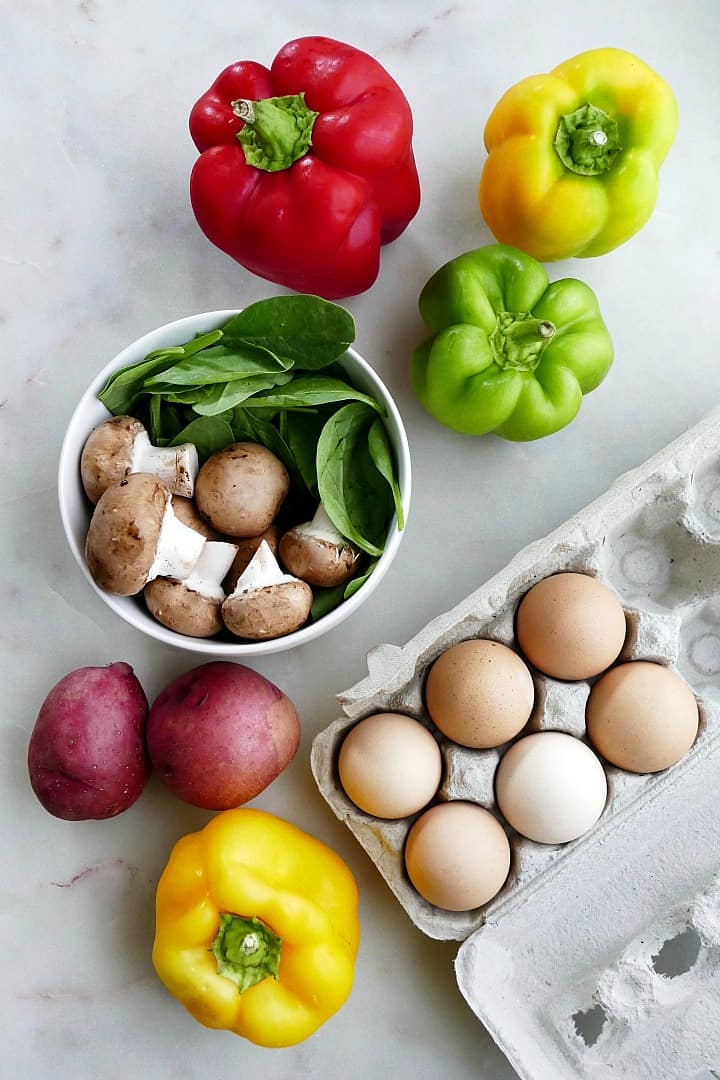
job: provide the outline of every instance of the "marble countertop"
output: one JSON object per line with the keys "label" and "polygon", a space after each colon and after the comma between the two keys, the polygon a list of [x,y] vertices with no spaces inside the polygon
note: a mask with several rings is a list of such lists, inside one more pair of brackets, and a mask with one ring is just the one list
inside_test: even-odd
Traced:
{"label": "marble countertop", "polygon": [[[6,153],[3,169],[0,426],[4,458],[0,540],[1,680],[8,697],[1,721],[3,1028],[0,1075],[115,1080],[131,1075],[188,1080],[262,1075],[267,1080],[328,1077],[504,1080],[514,1073],[458,993],[452,967],[456,946],[428,940],[414,929],[350,834],[332,816],[315,789],[308,764],[311,739],[338,714],[333,695],[364,676],[366,652],[380,642],[401,643],[503,566],[522,545],[544,534],[702,416],[720,399],[717,351],[720,272],[720,81],[716,70],[720,9],[714,0],[693,0],[681,9],[671,0],[608,0],[600,6],[565,0],[416,1],[232,6],[222,2],[36,0],[4,10]],[[340,1013],[304,1045],[272,1053],[198,1026],[166,992],[150,967],[154,888],[173,841],[210,817],[177,801],[155,780],[133,809],[110,822],[69,824],[46,815],[29,790],[25,762],[28,737],[44,694],[69,669],[119,660],[131,662],[151,699],[168,680],[193,665],[193,657],[142,638],[92,594],[70,554],[61,531],[54,487],[58,452],[73,405],[99,367],[144,331],[186,314],[244,305],[278,290],[238,266],[205,241],[188,206],[187,179],[195,154],[185,126],[190,105],[226,64],[241,57],[269,61],[284,41],[318,32],[353,43],[377,56],[403,87],[413,105],[423,204],[406,234],[383,253],[380,277],[370,292],[346,302],[358,321],[358,351],[375,366],[396,398],[408,429],[414,468],[414,497],[406,538],[384,584],[343,627],[304,647],[253,664],[293,697],[303,722],[302,746],[292,767],[256,801],[327,841],[347,860],[359,882],[363,933],[353,996]],[[677,92],[681,118],[679,135],[663,171],[660,199],[651,223],[627,245],[603,259],[553,265],[550,276],[580,275],[595,289],[616,346],[615,368],[569,428],[542,443],[526,445],[458,437],[429,420],[409,391],[408,356],[422,333],[415,300],[428,275],[453,255],[491,240],[475,201],[485,118],[507,86],[585,49],[610,43],[636,52],[660,71]]]}

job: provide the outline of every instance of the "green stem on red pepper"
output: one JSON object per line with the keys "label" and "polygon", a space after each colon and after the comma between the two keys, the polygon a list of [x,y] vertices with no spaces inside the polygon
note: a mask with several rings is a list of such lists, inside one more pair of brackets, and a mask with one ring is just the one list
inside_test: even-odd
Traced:
{"label": "green stem on red pepper", "polygon": [[312,143],[312,132],[315,121],[319,114],[307,106],[304,93],[254,101],[239,98],[231,103],[234,114],[244,122],[243,128],[236,135],[243,148],[247,164],[264,171],[273,172],[285,170],[306,154]]}

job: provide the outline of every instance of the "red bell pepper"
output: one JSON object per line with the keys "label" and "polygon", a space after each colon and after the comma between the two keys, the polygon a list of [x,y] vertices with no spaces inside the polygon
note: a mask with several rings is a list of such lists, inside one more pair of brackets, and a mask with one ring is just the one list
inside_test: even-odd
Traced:
{"label": "red bell pepper", "polygon": [[351,46],[323,37],[306,37],[290,42],[281,49],[269,69],[249,60],[228,66],[193,107],[190,117],[190,133],[201,154],[193,168],[190,185],[191,202],[199,225],[212,242],[254,273],[297,291],[314,293],[331,300],[359,293],[370,287],[378,274],[380,245],[392,241],[404,230],[419,208],[420,190],[412,148],[412,115],[407,101],[395,81],[373,57]]}

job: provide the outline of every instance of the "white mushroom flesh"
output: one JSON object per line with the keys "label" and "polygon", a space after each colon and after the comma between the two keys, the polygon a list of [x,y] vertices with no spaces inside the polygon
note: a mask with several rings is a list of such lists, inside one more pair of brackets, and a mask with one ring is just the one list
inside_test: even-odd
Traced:
{"label": "white mushroom flesh", "polygon": [[346,538],[339,532],[327,514],[323,505],[320,503],[311,521],[295,526],[292,531],[296,534],[313,537],[334,545],[339,548],[351,546]]}
{"label": "white mushroom flesh", "polygon": [[271,586],[299,581],[299,579],[282,571],[267,542],[263,540],[252,559],[238,581],[231,597],[238,596]]}
{"label": "white mushroom flesh", "polygon": [[225,598],[225,593],[221,584],[227,574],[237,552],[237,545],[219,541],[208,541],[203,548],[199,558],[190,574],[183,583],[187,590],[195,592],[208,599],[216,600],[222,602]]}
{"label": "white mushroom flesh", "polygon": [[169,497],[162,523],[154,560],[147,577],[146,583],[158,577],[168,577],[183,581],[188,578],[199,559],[206,542],[206,538],[181,522],[174,514]]}
{"label": "white mushroom flesh", "polygon": [[131,472],[149,473],[157,476],[166,482],[173,493],[192,498],[196,479],[199,471],[199,463],[197,449],[192,443],[186,443],[176,447],[153,447],[146,430],[138,433],[134,441],[131,456]]}

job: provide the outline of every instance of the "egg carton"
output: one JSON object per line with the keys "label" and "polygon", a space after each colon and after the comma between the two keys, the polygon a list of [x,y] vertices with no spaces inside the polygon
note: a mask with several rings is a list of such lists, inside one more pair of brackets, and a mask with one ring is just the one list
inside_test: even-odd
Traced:
{"label": "egg carton", "polygon": [[[317,736],[312,748],[312,771],[325,800],[361,843],[416,926],[431,938],[464,941],[456,963],[459,988],[523,1076],[553,1080],[580,1076],[675,1077],[710,1080],[720,1061],[720,882],[712,878],[720,866],[720,412],[716,411],[641,467],[620,477],[606,493],[548,536],[524,549],[497,575],[448,612],[433,620],[403,647],[380,645],[368,655],[368,677],[338,696],[344,715]],[[635,775],[607,765],[608,801],[598,824],[580,839],[565,845],[542,845],[514,834],[500,814],[494,799],[494,773],[505,748],[474,750],[449,742],[433,727],[424,705],[423,686],[430,665],[448,647],[470,638],[488,638],[514,647],[514,618],[519,601],[534,583],[560,570],[592,574],[614,590],[625,609],[628,629],[620,660],[648,660],[674,667],[692,688],[698,702],[701,725],[693,748],[678,764],[660,774]],[[345,732],[361,719],[379,711],[405,712],[427,726],[439,741],[445,766],[437,801],[465,798],[494,812],[508,832],[512,853],[510,875],[501,892],[483,908],[457,914],[431,906],[415,891],[404,869],[403,847],[414,817],[385,822],[360,811],[346,796],[338,779],[337,758]],[[585,706],[592,682],[567,683],[534,672],[536,705],[525,731],[557,730],[585,740]],[[652,965],[663,949],[662,933],[683,918],[688,923],[682,933],[697,935],[703,959],[675,981]],[[688,1040],[670,1020],[689,1016],[706,1017],[695,1073]],[[654,1052],[643,1065],[643,1052],[658,1038],[681,1072],[660,1066]],[[703,930],[686,913],[709,910]],[[704,1014],[697,997],[714,999]]]}

